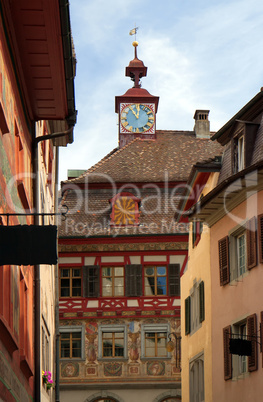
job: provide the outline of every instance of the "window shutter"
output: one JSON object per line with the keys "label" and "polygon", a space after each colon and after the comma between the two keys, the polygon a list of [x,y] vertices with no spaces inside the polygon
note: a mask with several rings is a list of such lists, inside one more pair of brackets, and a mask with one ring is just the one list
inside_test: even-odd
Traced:
{"label": "window shutter", "polygon": [[263,263],[263,214],[262,214],[258,216],[258,235],[259,253],[259,262],[262,263]]}
{"label": "window shutter", "polygon": [[99,283],[100,277],[99,272],[100,274],[100,267],[95,265],[93,266],[83,266],[83,297],[99,297],[100,295],[100,288]]}
{"label": "window shutter", "polygon": [[218,241],[219,251],[219,258],[220,278],[220,285],[222,286],[228,283],[229,283],[230,278],[229,259],[229,241],[228,236],[225,237]]}
{"label": "window shutter", "polygon": [[250,269],[256,266],[257,264],[257,247],[256,242],[257,238],[256,233],[256,218],[254,217],[248,221],[247,224],[246,236],[247,250],[247,268]]}
{"label": "window shutter", "polygon": [[189,295],[185,300],[185,335],[186,335],[190,334],[190,330],[191,330],[190,326],[191,312],[191,299]]}
{"label": "window shutter", "polygon": [[132,265],[126,265],[125,268],[125,295],[128,297],[138,296],[142,296],[142,265],[140,264],[134,264]]}
{"label": "window shutter", "polygon": [[260,331],[260,343],[261,345],[260,350],[262,354],[262,366],[263,368],[263,353],[262,353],[263,351],[263,311],[261,311],[260,316],[261,316]]}
{"label": "window shutter", "polygon": [[200,324],[205,318],[205,302],[204,287],[204,283],[202,280],[201,283],[199,285],[199,306],[200,310],[199,312],[199,316]]}
{"label": "window shutter", "polygon": [[168,271],[169,295],[172,296],[179,296],[180,298],[180,264],[169,264],[168,267]]}
{"label": "window shutter", "polygon": [[228,380],[232,378],[232,355],[230,354],[229,345],[229,340],[231,336],[231,326],[228,326],[223,329],[223,335],[224,355],[224,380]]}
{"label": "window shutter", "polygon": [[248,340],[252,341],[252,352],[251,356],[248,357],[248,370],[249,372],[256,371],[257,369],[257,349],[258,351],[257,342],[257,318],[256,314],[253,314],[247,317],[247,324]]}

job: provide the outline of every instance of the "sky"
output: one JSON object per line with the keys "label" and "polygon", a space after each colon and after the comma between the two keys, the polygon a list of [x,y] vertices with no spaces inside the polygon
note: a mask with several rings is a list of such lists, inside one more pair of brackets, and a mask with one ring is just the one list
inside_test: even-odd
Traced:
{"label": "sky", "polygon": [[217,131],[263,88],[263,0],[136,0],[129,1],[119,0],[71,0],[70,7],[71,26],[77,61],[75,84],[75,101],[78,112],[76,125],[74,129],[74,143],[60,149],[59,164],[59,181],[67,180],[67,169],[81,169],[86,170],[95,164],[112,150],[118,146],[118,120],[115,111],[115,96],[123,95],[133,84],[129,77],[125,77],[125,68],[134,57],[134,49],[132,45],[135,37],[128,34],[137,25],[138,57],[148,68],[147,77],[142,78],[142,87],[148,90],[153,96],[160,96],[155,128],[162,130],[192,130],[194,125],[193,115],[196,109],[210,110],[209,118],[211,131]]}

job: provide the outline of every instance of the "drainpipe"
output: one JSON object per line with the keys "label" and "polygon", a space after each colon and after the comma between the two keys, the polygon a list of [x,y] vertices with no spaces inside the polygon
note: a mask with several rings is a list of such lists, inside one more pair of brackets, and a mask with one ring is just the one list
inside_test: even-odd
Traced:
{"label": "drainpipe", "polygon": [[[35,329],[35,382],[35,401],[41,401],[41,298],[40,275],[40,265],[35,265]],[[33,141],[33,166],[34,184],[33,188],[34,194],[34,203],[35,213],[39,213],[39,182],[38,159],[38,147],[37,142]],[[39,216],[35,214],[34,219],[34,224],[39,226]],[[35,126],[33,127],[34,135],[34,141],[35,139]]]}
{"label": "drainpipe", "polygon": [[[59,335],[60,337],[59,330],[59,295],[58,291],[59,287],[58,274],[58,263],[55,268],[55,334],[56,338],[55,351],[55,363],[56,369],[55,371],[56,375],[55,380],[56,378],[55,387],[55,401],[58,402],[60,401],[60,391],[59,389],[60,385],[59,380],[60,376],[60,372],[59,359],[60,359],[59,352]],[[56,159],[55,182],[55,213],[59,212],[58,211],[58,179],[59,173],[58,175],[59,161],[59,149],[60,148],[56,147]],[[56,219],[56,226],[58,222],[58,217],[59,216],[55,215]]]}
{"label": "drainpipe", "polygon": [[[35,268],[35,401],[41,402],[41,350],[41,295],[40,272],[40,265],[36,265]],[[35,213],[39,213],[39,181],[38,158],[38,143],[41,141],[48,140],[68,135],[72,133],[73,127],[65,131],[50,134],[42,136],[35,137],[35,127],[34,125],[33,156],[34,189],[34,199]],[[55,281],[56,293],[55,316],[56,338],[56,402],[59,402],[59,362],[58,358],[59,352],[59,340],[58,325],[59,321],[58,302],[58,265],[56,265]],[[56,187],[55,197],[55,207],[57,211],[57,199],[58,177],[58,157],[57,159],[55,183]],[[39,226],[39,216],[34,216],[34,223]]]}

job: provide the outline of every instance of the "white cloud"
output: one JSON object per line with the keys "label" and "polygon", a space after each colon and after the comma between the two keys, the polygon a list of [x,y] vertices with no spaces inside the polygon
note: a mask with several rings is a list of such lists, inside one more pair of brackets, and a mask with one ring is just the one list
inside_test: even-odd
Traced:
{"label": "white cloud", "polygon": [[60,179],[66,179],[66,169],[89,168],[114,148],[118,144],[117,116],[115,112],[115,96],[123,94],[132,84],[125,74],[125,68],[133,57],[133,49],[131,45],[134,38],[128,35],[130,29],[134,27],[135,22],[140,27],[137,38],[139,42],[138,57],[143,60],[148,69],[147,77],[142,79],[142,86],[152,94],[160,97],[157,119],[157,129],[192,130],[194,124],[193,116],[196,109],[210,109],[211,130],[217,130],[255,95],[263,84],[262,52],[263,48],[262,0],[201,0],[197,2],[193,0],[182,1],[168,0],[162,2],[149,0],[128,2],[121,0],[72,0],[71,5],[72,30],[77,54],[76,103],[78,111],[78,120],[75,130],[75,143],[61,150],[60,167]]}

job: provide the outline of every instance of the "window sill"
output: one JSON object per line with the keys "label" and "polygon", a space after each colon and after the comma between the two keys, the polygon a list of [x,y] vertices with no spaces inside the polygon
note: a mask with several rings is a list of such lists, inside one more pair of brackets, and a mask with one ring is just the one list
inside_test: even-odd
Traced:
{"label": "window sill", "polygon": [[139,360],[144,361],[154,361],[158,360],[163,361],[170,361],[171,359],[171,357],[141,357],[141,359]]}
{"label": "window sill", "polygon": [[246,270],[244,273],[244,274],[234,277],[236,278],[230,279],[229,285],[236,286],[236,283],[243,282],[243,278],[247,277],[249,274],[249,270]]}
{"label": "window sill", "polygon": [[86,358],[80,357],[82,358],[61,358],[59,359],[61,363],[68,362],[81,362],[86,361]]}
{"label": "window sill", "polygon": [[4,318],[0,314],[0,325],[1,339],[3,343],[7,349],[10,355],[12,355],[13,352],[18,349],[18,345],[15,339],[9,326]]}
{"label": "window sill", "polygon": [[20,355],[20,367],[26,377],[29,378],[33,376],[34,374],[33,370],[26,356],[24,355]]}
{"label": "window sill", "polygon": [[101,358],[101,357],[97,359],[99,363],[100,362],[124,362],[122,363],[128,362],[128,358],[124,358],[126,357],[122,358],[115,357],[109,358]]}

